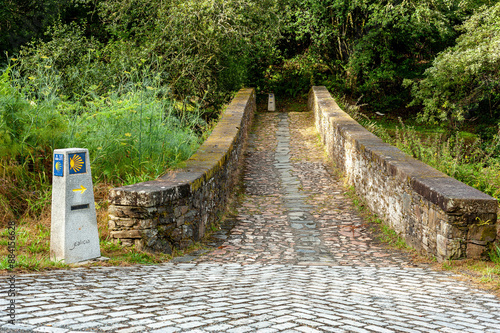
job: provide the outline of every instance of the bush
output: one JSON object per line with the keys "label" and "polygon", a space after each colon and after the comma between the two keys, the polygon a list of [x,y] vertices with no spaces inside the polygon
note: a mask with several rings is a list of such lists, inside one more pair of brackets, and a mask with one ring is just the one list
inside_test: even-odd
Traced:
{"label": "bush", "polygon": [[[458,33],[454,27],[469,17],[474,10],[483,3],[491,3],[491,1],[465,0],[440,1],[428,0],[423,1],[415,0],[406,1],[392,0],[359,0],[355,1],[333,0],[296,0],[294,1],[280,1],[283,21],[283,37],[279,46],[287,59],[297,57],[296,52],[308,54],[316,59],[316,63],[326,66],[329,70],[331,82],[324,84],[339,89],[356,99],[362,95],[369,108],[384,112],[404,106],[411,99],[410,90],[401,85],[404,79],[420,78],[424,72],[430,65],[437,53],[452,45]],[[343,85],[338,85],[342,76]]]}
{"label": "bush", "polygon": [[3,175],[0,185],[0,219],[6,219],[25,214],[38,214],[50,199],[53,150],[59,148],[80,147],[89,149],[92,167],[94,182],[104,181],[116,184],[127,184],[156,178],[166,171],[188,158],[198,147],[200,140],[195,131],[206,128],[196,109],[182,112],[176,109],[166,88],[161,85],[159,75],[151,73],[148,67],[129,73],[128,84],[117,87],[113,93],[100,95],[89,93],[84,103],[60,97],[61,77],[49,64],[53,60],[43,58],[33,75],[26,78],[17,70],[23,65],[19,58],[0,75],[0,171]]}
{"label": "bush", "polygon": [[67,135],[66,147],[84,147],[89,149],[94,178],[98,181],[109,181],[123,183],[130,183],[157,178],[170,168],[189,158],[197,148],[200,142],[199,137],[194,133],[193,128],[204,125],[195,112],[190,112],[191,119],[183,122],[176,116],[173,102],[166,97],[168,92],[158,84],[158,79],[130,85],[107,96],[101,96],[87,102],[85,112],[71,119]]}
{"label": "bush", "polygon": [[172,0],[167,1],[151,0],[137,0],[129,1],[107,0],[99,2],[96,14],[100,17],[104,31],[95,36],[89,34],[88,25],[81,23],[66,24],[59,22],[47,30],[47,41],[38,40],[24,47],[21,52],[25,67],[22,72],[27,76],[35,69],[42,56],[52,58],[54,68],[60,73],[63,84],[63,94],[73,99],[85,94],[91,85],[96,85],[96,93],[101,94],[111,90],[113,85],[128,83],[124,70],[128,72],[142,62],[153,65],[155,71],[161,74],[162,84],[169,85],[173,94],[179,100],[200,100],[204,106],[219,110],[232,94],[244,85],[261,79],[275,50],[274,46],[279,30],[275,13],[275,0],[252,2],[244,0],[225,1],[221,0],[188,1]]}
{"label": "bush", "polygon": [[[483,7],[460,27],[463,34],[457,39],[457,44],[440,53],[426,72],[423,80],[415,82],[412,89],[413,100],[412,105],[422,104],[424,108],[420,116],[421,120],[429,122],[443,122],[449,124],[449,128],[457,128],[464,118],[478,117],[484,122],[491,123],[491,119],[500,119],[500,111],[498,107],[500,102],[500,20],[500,2],[491,7]],[[406,85],[412,85],[408,81]]]}
{"label": "bush", "polygon": [[261,67],[255,65],[272,53],[278,30],[276,23],[274,0],[251,2],[244,0],[225,1],[221,0],[185,1],[175,0],[165,1],[143,0],[127,1],[110,0],[100,3],[100,13],[110,34],[117,40],[131,42],[134,46],[161,57],[161,63],[167,76],[167,83],[171,86],[173,93],[181,100],[194,97],[204,100],[204,104],[217,108],[254,75],[249,72],[250,68]]}

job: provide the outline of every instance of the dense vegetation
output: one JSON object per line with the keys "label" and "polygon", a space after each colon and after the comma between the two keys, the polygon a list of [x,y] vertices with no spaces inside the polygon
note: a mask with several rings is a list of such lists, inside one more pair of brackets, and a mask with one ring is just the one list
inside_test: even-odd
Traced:
{"label": "dense vegetation", "polygon": [[475,140],[463,141],[464,148],[487,152],[486,158],[475,159],[476,168],[469,183],[473,184],[482,167],[496,165],[499,154],[496,136],[500,114],[500,3],[496,0],[230,0],[74,0],[70,1],[38,0],[4,0],[0,8],[0,64],[3,69],[0,81],[0,171],[3,175],[0,191],[3,218],[24,214],[27,208],[42,206],[49,194],[50,162],[47,158],[54,148],[70,146],[89,147],[96,180],[123,183],[156,176],[189,156],[233,92],[244,85],[255,86],[259,92],[273,91],[279,96],[302,96],[313,85],[326,85],[334,94],[361,101],[365,112],[397,113],[408,119],[418,119],[443,131],[442,144],[454,147],[457,132],[464,130],[474,133]]}
{"label": "dense vegetation", "polygon": [[294,95],[307,92],[311,84],[323,84],[355,99],[360,97],[370,110],[397,110],[412,101],[416,113],[423,107],[422,119],[447,121],[458,127],[464,116],[468,119],[485,115],[490,119],[498,108],[498,80],[499,6],[497,0],[357,0],[267,0],[261,1],[239,0],[226,1],[218,0],[125,0],[75,0],[66,2],[25,0],[19,1],[4,0],[5,4],[0,14],[0,50],[23,59],[25,63],[24,76],[36,70],[42,56],[48,57],[62,81],[61,91],[70,98],[81,96],[90,86],[94,86],[93,93],[102,94],[111,91],[117,82],[127,82],[126,72],[143,62],[154,63],[152,70],[160,75],[162,84],[168,85],[177,100],[198,100],[204,109],[216,110],[242,85],[256,86],[260,92],[272,90],[279,95]]}

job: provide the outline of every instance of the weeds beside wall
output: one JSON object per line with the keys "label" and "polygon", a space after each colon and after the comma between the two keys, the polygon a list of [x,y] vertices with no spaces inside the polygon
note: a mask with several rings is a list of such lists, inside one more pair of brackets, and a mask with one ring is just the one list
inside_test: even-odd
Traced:
{"label": "weeds beside wall", "polygon": [[313,87],[309,96],[308,107],[315,112],[316,125],[329,155],[344,173],[346,181],[355,188],[357,193],[365,198],[371,210],[375,212],[412,246],[435,256],[440,260],[455,259],[466,257],[480,257],[486,255],[490,245],[496,239],[497,200],[434,169],[427,165],[408,156],[395,147],[389,145],[365,129],[340,109],[325,87]]}

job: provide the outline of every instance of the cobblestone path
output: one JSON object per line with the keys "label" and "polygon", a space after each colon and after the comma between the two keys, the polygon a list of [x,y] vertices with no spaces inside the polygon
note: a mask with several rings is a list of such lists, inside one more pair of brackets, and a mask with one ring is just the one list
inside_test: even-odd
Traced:
{"label": "cobblestone path", "polygon": [[[244,178],[244,191],[229,231],[216,234],[216,249],[199,257],[187,256],[174,262],[155,266],[77,268],[40,274],[25,274],[17,277],[18,288],[16,325],[6,324],[5,312],[0,312],[0,331],[62,332],[231,332],[500,332],[500,301],[494,296],[453,279],[450,274],[412,264],[404,253],[386,248],[380,244],[344,195],[345,190],[328,169],[309,113],[261,113],[256,115],[254,130],[250,136]],[[0,306],[6,306],[4,287],[0,291]]]}

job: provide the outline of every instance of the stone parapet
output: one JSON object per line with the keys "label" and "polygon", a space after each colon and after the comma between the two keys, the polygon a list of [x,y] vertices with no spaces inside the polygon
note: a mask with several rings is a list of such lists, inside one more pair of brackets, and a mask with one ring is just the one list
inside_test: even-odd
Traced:
{"label": "stone parapet", "polygon": [[329,156],[343,173],[347,184],[354,187],[357,193],[364,198],[371,210],[377,214],[411,246],[435,256],[439,260],[478,257],[485,255],[487,248],[496,238],[497,211],[498,205],[497,200],[405,154],[395,147],[387,144],[364,128],[343,111],[339,107],[325,87],[313,87],[309,93],[308,109],[314,111],[316,126]]}
{"label": "stone parapet", "polygon": [[224,211],[230,194],[238,178],[249,128],[256,105],[256,97],[254,89],[241,89],[234,97],[209,137],[186,163],[184,168],[155,180],[112,189],[109,194],[109,229],[111,237],[124,245],[135,246],[142,250],[170,253],[173,248],[184,248],[203,237],[207,228],[211,224],[219,219]]}

